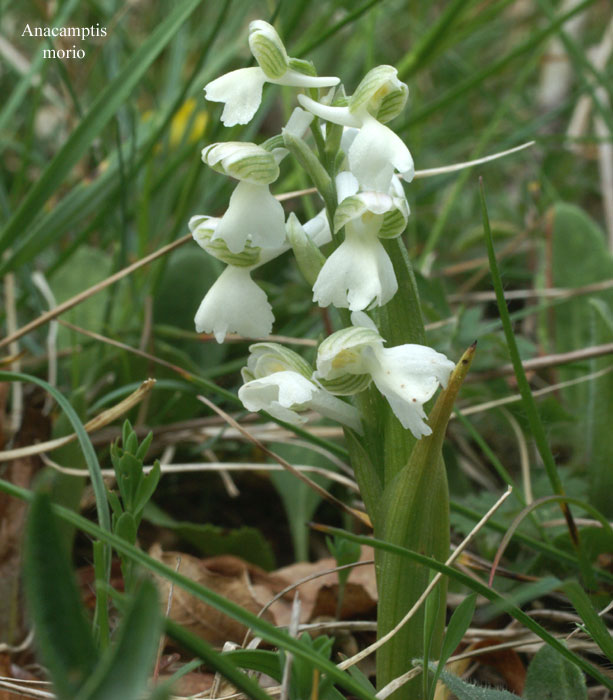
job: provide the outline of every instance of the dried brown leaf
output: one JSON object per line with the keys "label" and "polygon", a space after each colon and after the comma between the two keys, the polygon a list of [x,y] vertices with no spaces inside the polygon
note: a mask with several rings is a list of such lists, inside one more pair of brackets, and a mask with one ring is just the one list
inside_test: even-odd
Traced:
{"label": "dried brown leaf", "polygon": [[[157,543],[149,551],[150,555],[172,568],[178,568],[178,572],[255,614],[278,592],[288,584],[278,576],[269,574],[261,569],[229,555],[207,559],[200,559],[191,555],[177,552],[163,552]],[[247,629],[241,624],[178,587],[174,585],[169,617],[212,644],[221,646],[226,641],[241,642]],[[156,577],[165,610],[170,590],[170,582],[160,577]],[[276,624],[274,607],[262,616],[266,621]]]}

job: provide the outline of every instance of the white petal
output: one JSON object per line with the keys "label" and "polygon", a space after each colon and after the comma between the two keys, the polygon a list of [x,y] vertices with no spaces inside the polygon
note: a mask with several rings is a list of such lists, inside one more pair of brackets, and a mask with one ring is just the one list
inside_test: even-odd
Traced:
{"label": "white petal", "polygon": [[267,185],[258,185],[245,182],[239,182],[230,199],[229,207],[217,226],[213,239],[222,238],[232,253],[237,253],[243,251],[248,236],[251,234],[253,245],[269,248],[281,248],[285,239],[285,221],[283,207],[271,194]]}
{"label": "white petal", "polygon": [[322,209],[316,216],[306,222],[303,226],[304,230],[314,243],[319,247],[331,241],[332,237],[328,220],[326,210]]}
{"label": "white petal", "polygon": [[394,208],[394,202],[392,197],[382,192],[365,191],[357,195],[363,203],[367,210],[377,215],[386,213]]}
{"label": "white petal", "polygon": [[306,132],[314,118],[314,115],[309,112],[304,110],[297,106],[292,113],[287,123],[284,128],[285,131],[298,138],[302,138]]}
{"label": "white petal", "polygon": [[201,303],[195,317],[196,332],[213,332],[218,343],[222,343],[227,332],[234,332],[247,337],[262,337],[270,334],[274,320],[272,310],[265,294],[251,278],[248,269],[228,266],[212,286]]}
{"label": "white petal", "polygon": [[454,367],[453,363],[442,354],[426,346],[407,344],[391,348],[373,347],[369,354],[370,359],[368,363],[371,375],[377,387],[387,399],[394,412],[404,427],[409,429],[417,438],[431,433],[431,429],[424,423],[425,414],[422,405],[433,396],[439,384],[445,386]]}
{"label": "white petal", "polygon": [[305,95],[297,95],[300,105],[317,116],[328,121],[345,126],[354,127],[361,127],[362,121],[351,114],[348,107],[335,107],[324,105],[311,99]]}
{"label": "white petal", "polygon": [[350,317],[352,325],[358,327],[362,327],[378,332],[377,326],[374,322],[365,312],[361,311],[355,311],[351,313]]}
{"label": "white petal", "polygon": [[359,128],[348,127],[344,127],[341,139],[341,148],[344,153],[347,154],[352,144],[359,132]]}
{"label": "white petal", "polygon": [[356,177],[349,171],[343,171],[338,174],[335,179],[338,202],[339,204],[345,199],[356,194],[359,190],[359,183]]}
{"label": "white petal", "polygon": [[232,126],[238,124],[246,124],[252,119],[261,103],[263,86],[266,81],[266,76],[260,67],[251,67],[236,70],[226,74],[207,84],[204,89],[206,98],[211,101],[226,103],[221,118],[225,126]]}
{"label": "white petal", "polygon": [[313,288],[313,300],[323,307],[332,304],[339,308],[348,308],[353,311],[362,310],[372,305],[383,305],[393,297],[398,287],[391,260],[376,236],[348,225],[345,240],[328,259],[321,270]]}
{"label": "white petal", "polygon": [[289,68],[279,79],[269,79],[269,82],[281,85],[287,86],[311,88],[318,88],[335,86],[340,82],[340,78],[331,76],[310,76],[299,72]]}
{"label": "white petal", "polygon": [[245,407],[251,411],[265,410],[277,418],[293,423],[302,423],[306,421],[294,409],[302,409],[306,407],[317,387],[310,381],[297,372],[287,371],[273,373],[266,377],[253,380],[243,385],[239,390],[238,394]]}
{"label": "white petal", "polygon": [[366,113],[363,118],[363,126],[349,149],[348,158],[351,171],[357,178],[364,189],[387,193],[390,188],[394,167],[402,173],[411,174],[414,170],[413,161],[411,155],[403,141],[390,129]]}

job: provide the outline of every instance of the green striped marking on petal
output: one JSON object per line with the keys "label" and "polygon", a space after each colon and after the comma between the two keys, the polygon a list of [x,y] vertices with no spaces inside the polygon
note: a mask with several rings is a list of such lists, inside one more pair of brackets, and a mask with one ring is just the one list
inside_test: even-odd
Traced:
{"label": "green striped marking on petal", "polygon": [[317,362],[318,376],[328,380],[342,376],[347,373],[356,374],[363,374],[364,363],[362,357],[362,352],[365,347],[382,345],[383,339],[375,330],[359,326],[352,326],[336,332],[326,338],[318,347]]}
{"label": "green striped marking on petal", "polygon": [[335,395],[342,396],[354,395],[363,391],[370,385],[372,378],[367,374],[350,374],[348,373],[330,380],[320,379],[318,380],[327,391]]}
{"label": "green striped marking on petal", "polygon": [[356,89],[349,101],[349,108],[350,112],[354,113],[366,107],[370,113],[376,114],[384,97],[392,91],[400,89],[401,84],[397,77],[397,70],[392,66],[386,65],[382,65],[374,68],[366,74]]}
{"label": "green striped marking on petal", "polygon": [[275,79],[281,78],[287,70],[289,61],[285,48],[279,36],[274,28],[269,24],[260,20],[250,23],[249,43],[250,49],[257,62],[268,78]]}
{"label": "green striped marking on petal", "polygon": [[334,217],[334,232],[337,232],[349,222],[356,219],[366,212],[368,209],[363,200],[358,195],[354,195],[345,198],[339,205],[336,210]]}
{"label": "green striped marking on petal", "polygon": [[405,83],[400,83],[400,87],[392,90],[382,97],[378,110],[374,116],[380,123],[386,123],[392,120],[402,112],[406,104],[408,97],[408,87]]}
{"label": "green striped marking on petal", "polygon": [[253,344],[249,347],[250,355],[248,362],[249,369],[253,376],[257,379],[268,376],[277,372],[286,371],[293,371],[298,373],[310,380],[312,378],[313,370],[310,364],[295,352],[279,344],[275,343],[264,342]]}
{"label": "green striped marking on petal", "polygon": [[406,227],[408,219],[399,208],[394,208],[394,209],[384,214],[382,225],[377,235],[381,238],[388,239],[397,237],[402,234]]}

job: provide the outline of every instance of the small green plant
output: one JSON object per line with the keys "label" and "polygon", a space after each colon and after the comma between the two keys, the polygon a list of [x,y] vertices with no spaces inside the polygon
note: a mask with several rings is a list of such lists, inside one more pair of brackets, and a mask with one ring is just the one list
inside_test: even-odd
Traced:
{"label": "small green plant", "polygon": [[[27,523],[25,549],[25,581],[28,605],[35,632],[35,639],[41,658],[49,672],[59,700],[109,700],[113,698],[136,700],[142,697],[148,686],[162,631],[162,620],[157,592],[153,583],[147,579],[141,580],[122,603],[123,619],[114,636],[114,643],[106,650],[98,647],[82,604],[70,562],[62,543],[50,501],[46,494],[39,493],[34,496]],[[153,697],[157,700],[168,696],[166,690],[158,689]]]}
{"label": "small green plant", "polygon": [[[115,472],[119,496],[113,491],[107,491],[108,499],[112,509],[112,532],[133,545],[137,542],[137,533],[145,507],[153,495],[161,477],[161,468],[158,460],[155,461],[150,472],[146,475],[143,469],[143,462],[152,440],[153,436],[150,432],[139,446],[138,437],[127,419],[123,424],[122,445],[117,441],[111,446],[111,458]],[[123,577],[126,592],[132,592],[137,584],[133,562],[120,555]]]}

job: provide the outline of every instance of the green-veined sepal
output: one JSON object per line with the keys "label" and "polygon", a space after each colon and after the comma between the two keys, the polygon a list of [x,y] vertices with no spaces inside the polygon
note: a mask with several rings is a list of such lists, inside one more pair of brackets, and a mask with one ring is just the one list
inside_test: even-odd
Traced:
{"label": "green-veined sepal", "polygon": [[277,343],[264,342],[254,344],[249,347],[250,354],[247,367],[242,369],[244,382],[265,377],[277,372],[288,371],[296,372],[310,380],[314,371],[310,364],[295,352]]}
{"label": "green-veined sepal", "polygon": [[352,326],[338,331],[327,337],[319,346],[317,357],[317,370],[316,377],[320,380],[330,380],[350,374],[365,374],[363,351],[369,346],[379,346],[383,344],[383,340],[376,330],[360,326]]}
{"label": "green-veined sepal", "polygon": [[275,79],[281,78],[287,70],[289,65],[289,59],[282,41],[275,29],[267,22],[261,20],[257,20],[250,23],[249,32],[249,43],[250,49],[257,62],[268,78]]}
{"label": "green-veined sepal", "polygon": [[368,388],[373,379],[367,374],[344,374],[340,376],[329,380],[321,378],[318,379],[322,386],[333,395],[342,396],[348,396],[357,394]]}
{"label": "green-veined sepal", "polygon": [[190,220],[188,225],[194,239],[205,251],[225,264],[237,267],[252,267],[260,261],[261,255],[261,248],[253,245],[248,239],[244,249],[239,253],[232,253],[223,239],[219,238],[213,238],[217,225],[221,219],[205,216],[194,216]]}
{"label": "green-veined sepal", "polygon": [[230,142],[212,144],[202,149],[202,160],[216,171],[232,177],[238,180],[248,182],[252,184],[269,184],[275,181],[279,175],[279,165],[273,153],[253,143]]}
{"label": "green-veined sepal", "polygon": [[349,109],[352,114],[365,109],[382,122],[389,121],[399,114],[406,103],[408,96],[408,87],[397,78],[397,70],[392,66],[382,65],[374,68],[366,74],[356,89],[349,101]]}

